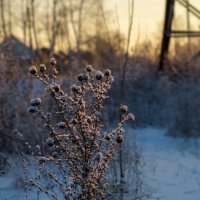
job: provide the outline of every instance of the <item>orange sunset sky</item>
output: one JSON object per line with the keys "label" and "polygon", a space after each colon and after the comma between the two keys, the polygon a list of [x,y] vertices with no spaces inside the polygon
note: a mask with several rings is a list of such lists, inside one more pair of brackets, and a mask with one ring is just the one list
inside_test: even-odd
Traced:
{"label": "orange sunset sky", "polygon": [[[166,0],[134,0],[134,20],[133,24],[132,41],[137,40],[139,34],[139,40],[141,41],[144,39],[153,39],[158,36],[162,33],[164,16],[165,14],[165,8]],[[107,0],[105,2],[107,11],[112,11],[117,9],[120,20],[119,20],[121,32],[122,30],[125,34],[127,32],[128,6],[128,0]],[[175,19],[177,19],[176,27],[182,30],[186,29],[186,9],[176,1],[175,6]],[[191,15],[190,16],[191,25],[193,30],[199,30],[200,25],[200,21]],[[200,10],[200,0],[189,0],[190,3]],[[112,21],[114,25],[116,19],[114,14]]]}

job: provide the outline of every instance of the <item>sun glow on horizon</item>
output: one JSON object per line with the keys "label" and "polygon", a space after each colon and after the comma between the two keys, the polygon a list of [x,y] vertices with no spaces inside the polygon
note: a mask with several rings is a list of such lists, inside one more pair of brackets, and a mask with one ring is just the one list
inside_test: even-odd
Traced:
{"label": "sun glow on horizon", "polygon": [[[165,13],[165,9],[166,1],[164,0],[134,0],[134,16],[132,36],[131,35],[132,45],[138,42],[142,42],[145,40],[155,40],[161,37],[163,29],[163,25]],[[129,0],[122,1],[120,0],[111,0],[105,2],[106,7],[109,11],[113,12],[118,13],[119,19],[120,29],[123,33],[123,34],[127,35],[128,25],[128,4]],[[175,2],[175,8],[174,12],[175,14],[174,18],[176,22],[176,28],[179,28],[179,30],[186,30],[187,27],[186,22],[186,9],[181,5],[177,2]],[[200,21],[191,14],[190,13],[191,30],[199,30],[200,25]],[[200,0],[188,0],[192,5],[196,6],[196,8],[200,10]],[[112,20],[116,22],[116,16]]]}

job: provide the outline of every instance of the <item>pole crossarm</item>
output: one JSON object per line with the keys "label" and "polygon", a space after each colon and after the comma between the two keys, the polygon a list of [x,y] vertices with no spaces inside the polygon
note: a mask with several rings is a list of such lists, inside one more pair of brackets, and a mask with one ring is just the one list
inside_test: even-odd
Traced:
{"label": "pole crossarm", "polygon": [[188,8],[189,12],[195,16],[199,19],[200,19],[200,10],[199,10],[185,0],[175,0],[185,7]]}
{"label": "pole crossarm", "polygon": [[[190,28],[187,29],[189,30],[172,30],[172,25],[174,13],[175,2],[177,2],[179,3],[187,9],[188,13],[190,13],[194,15],[196,18],[200,20],[200,10],[198,9],[190,3],[189,4],[189,0],[166,0],[165,17],[164,25],[162,42],[161,47],[160,58],[159,63],[158,70],[161,71],[164,69],[164,64],[166,57],[168,53],[169,45],[171,36],[172,37],[176,38],[179,37],[189,37],[187,38],[194,37],[200,37],[200,31],[190,31]],[[188,22],[189,20],[189,14],[188,15]]]}
{"label": "pole crossarm", "polygon": [[200,37],[200,31],[175,31],[171,30],[173,31],[166,31],[165,34],[169,37]]}

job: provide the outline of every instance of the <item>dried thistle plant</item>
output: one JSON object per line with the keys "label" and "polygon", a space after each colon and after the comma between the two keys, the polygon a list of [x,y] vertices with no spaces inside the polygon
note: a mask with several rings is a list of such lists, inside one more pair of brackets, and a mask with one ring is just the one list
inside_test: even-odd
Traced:
{"label": "dried thistle plant", "polygon": [[[46,112],[42,109],[42,102],[40,98],[31,99],[31,106],[27,109],[31,113],[35,113],[40,116],[49,132],[49,137],[45,140],[52,152],[50,156],[39,157],[39,162],[41,167],[53,162],[58,166],[62,174],[62,178],[54,172],[40,169],[42,175],[49,179],[58,187],[62,194],[64,199],[69,199],[92,200],[102,199],[108,186],[104,179],[108,166],[109,161],[112,160],[115,150],[115,146],[124,141],[124,131],[123,127],[124,123],[130,120],[134,120],[133,114],[129,113],[126,105],[121,106],[121,120],[115,129],[111,131],[105,132],[102,122],[102,110],[104,106],[104,101],[108,98],[107,94],[114,80],[110,70],[108,69],[103,72],[93,69],[92,65],[87,65],[84,73],[77,75],[77,84],[71,85],[71,92],[68,94],[63,91],[61,87],[56,81],[56,60],[51,57],[49,66],[45,66],[44,64],[40,64],[38,70],[35,66],[31,66],[29,70],[31,74],[44,83],[46,90],[51,96],[55,103],[55,108],[52,113]],[[51,199],[60,199],[55,192],[56,190],[49,186],[50,182],[44,187],[39,179],[32,180],[32,184],[40,191],[45,192]]]}

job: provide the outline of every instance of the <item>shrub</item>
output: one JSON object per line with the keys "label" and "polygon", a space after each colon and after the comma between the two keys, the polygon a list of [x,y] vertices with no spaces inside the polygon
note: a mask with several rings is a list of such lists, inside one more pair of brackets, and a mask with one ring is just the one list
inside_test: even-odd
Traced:
{"label": "shrub", "polygon": [[[125,106],[121,106],[121,119],[116,128],[110,131],[105,132],[102,122],[102,113],[104,106],[104,101],[108,98],[107,94],[114,80],[110,70],[105,70],[104,73],[98,70],[94,70],[92,66],[88,65],[85,72],[77,76],[77,83],[71,86],[71,92],[68,94],[63,91],[61,86],[56,82],[56,60],[51,57],[49,66],[40,65],[39,69],[33,66],[29,70],[31,74],[41,81],[44,85],[46,90],[54,101],[54,108],[52,112],[46,112],[41,108],[44,107],[43,102],[40,98],[31,99],[31,105],[28,109],[29,112],[40,116],[49,132],[49,136],[46,140],[46,144],[49,146],[51,154],[38,158],[39,164],[43,167],[48,166],[54,163],[62,173],[62,177],[55,175],[58,173],[40,169],[42,175],[52,181],[45,184],[41,179],[37,178],[31,181],[34,186],[39,190],[47,194],[53,199],[61,199],[56,191],[60,191],[64,199],[102,199],[108,186],[104,180],[104,176],[108,167],[108,163],[113,157],[116,145],[124,141],[123,135],[124,131],[123,126],[125,122],[134,120],[134,116],[130,113],[128,115],[128,108]],[[57,189],[51,189],[56,186]]]}
{"label": "shrub", "polygon": [[[14,142],[15,136],[14,132],[17,119],[17,110],[18,104],[16,107],[17,97],[16,86],[19,79],[19,74],[17,69],[18,65],[17,59],[14,57],[11,50],[14,46],[11,41],[7,41],[3,43],[2,43],[0,47],[0,83],[1,87],[0,92],[0,142],[0,151],[6,151],[13,152],[15,148],[16,150],[16,145]],[[15,99],[15,103],[13,103],[13,99]]]}

